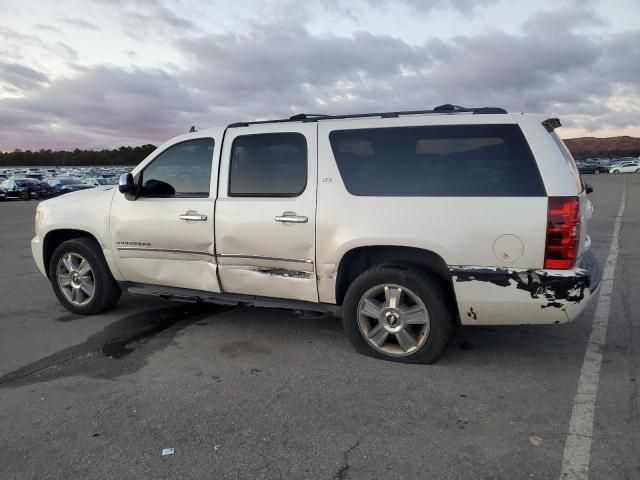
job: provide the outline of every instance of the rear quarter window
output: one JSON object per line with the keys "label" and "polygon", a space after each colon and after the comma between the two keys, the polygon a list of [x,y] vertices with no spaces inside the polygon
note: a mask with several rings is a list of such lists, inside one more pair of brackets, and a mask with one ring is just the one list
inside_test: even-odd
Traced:
{"label": "rear quarter window", "polygon": [[333,153],[346,188],[351,194],[361,196],[483,196],[513,197],[546,196],[545,190],[535,160],[519,126],[509,124],[505,125],[469,125],[402,127],[342,130],[332,131],[329,137]]}

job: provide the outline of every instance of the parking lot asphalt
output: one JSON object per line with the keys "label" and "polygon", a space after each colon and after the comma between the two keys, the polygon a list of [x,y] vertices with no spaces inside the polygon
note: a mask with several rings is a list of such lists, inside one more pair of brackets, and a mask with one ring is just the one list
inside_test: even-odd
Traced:
{"label": "parking lot asphalt", "polygon": [[[124,295],[116,310],[93,318],[72,316],[59,305],[46,279],[38,273],[29,252],[36,202],[0,202],[0,479],[256,478],[363,479],[418,478],[559,479],[568,428],[593,317],[594,304],[569,326],[460,327],[446,354],[436,365],[404,365],[366,358],[352,351],[338,319],[328,317],[308,319],[289,311],[195,305]],[[585,175],[595,190],[590,196],[596,210],[589,227],[595,255],[605,261],[625,182],[627,206],[622,221],[619,253],[599,383],[589,470],[590,479],[640,479],[640,430],[638,385],[640,368],[640,300],[635,296],[640,286],[640,175]],[[161,456],[163,448],[175,448],[173,455]]]}

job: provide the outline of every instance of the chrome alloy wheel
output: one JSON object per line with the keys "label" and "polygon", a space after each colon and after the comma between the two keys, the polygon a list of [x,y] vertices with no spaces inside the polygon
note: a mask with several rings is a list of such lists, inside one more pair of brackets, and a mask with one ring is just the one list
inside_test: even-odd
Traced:
{"label": "chrome alloy wheel", "polygon": [[76,306],[83,306],[88,304],[94,296],[95,290],[95,279],[93,271],[90,265],[86,259],[77,253],[68,253],[60,258],[56,267],[57,281],[61,291],[69,302]]}
{"label": "chrome alloy wheel", "polygon": [[417,295],[408,288],[394,284],[382,284],[369,289],[362,297],[358,306],[358,326],[365,339],[373,348],[388,355],[397,356],[406,356],[414,353],[424,345],[428,338],[430,329],[430,318],[426,307]]}

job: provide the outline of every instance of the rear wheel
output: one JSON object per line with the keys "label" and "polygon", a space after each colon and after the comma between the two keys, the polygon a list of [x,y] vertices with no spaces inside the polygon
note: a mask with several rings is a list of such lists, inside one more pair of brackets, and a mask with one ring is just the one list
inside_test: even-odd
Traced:
{"label": "rear wheel", "polygon": [[349,339],[358,352],[378,358],[405,363],[432,363],[442,355],[451,337],[453,326],[453,316],[440,281],[420,272],[394,267],[378,266],[364,272],[352,282],[345,296],[343,312],[343,323]]}
{"label": "rear wheel", "polygon": [[64,307],[75,314],[90,315],[100,313],[113,307],[120,298],[121,291],[113,277],[95,240],[88,238],[76,238],[62,243],[53,253],[49,267],[49,276],[54,292]]}
{"label": "rear wheel", "polygon": [[20,199],[24,201],[30,200],[30,195],[29,191],[25,190],[24,189],[21,193],[20,191]]}

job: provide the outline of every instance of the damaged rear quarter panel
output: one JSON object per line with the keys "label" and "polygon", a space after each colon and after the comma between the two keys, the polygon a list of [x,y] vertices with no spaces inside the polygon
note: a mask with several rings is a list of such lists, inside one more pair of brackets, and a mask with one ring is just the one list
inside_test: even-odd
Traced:
{"label": "damaged rear quarter panel", "polygon": [[584,309],[591,294],[587,271],[579,268],[567,271],[557,271],[529,269],[479,267],[475,266],[457,266],[450,269],[461,316],[461,322],[466,325],[550,324],[557,323],[566,323],[574,318]]}

